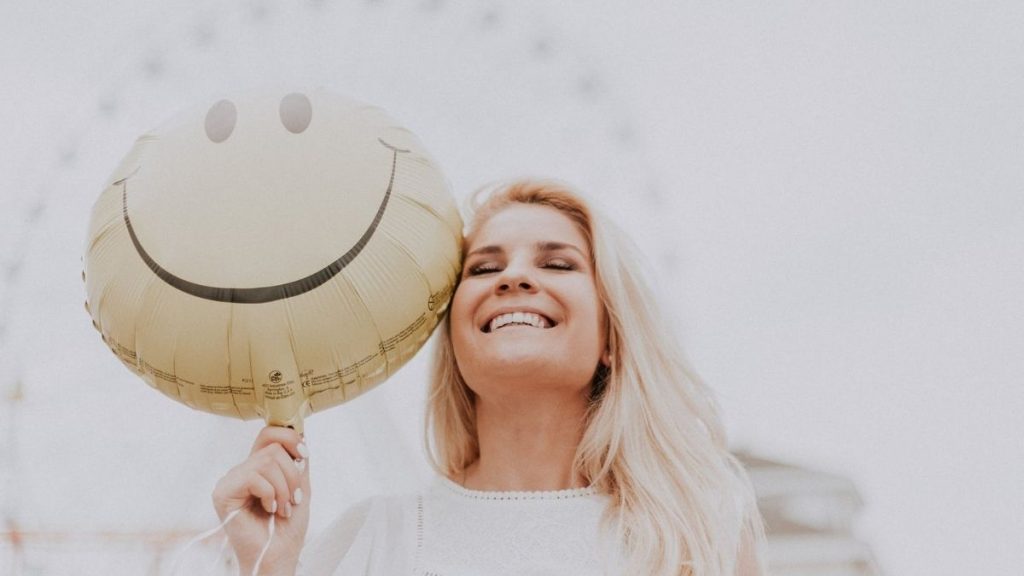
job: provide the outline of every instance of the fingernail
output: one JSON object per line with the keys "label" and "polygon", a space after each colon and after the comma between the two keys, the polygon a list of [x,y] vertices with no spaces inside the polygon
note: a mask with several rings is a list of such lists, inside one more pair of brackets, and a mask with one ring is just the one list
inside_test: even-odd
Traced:
{"label": "fingernail", "polygon": [[301,504],[303,497],[303,493],[301,488],[296,488],[294,492],[293,499],[294,503],[297,505]]}
{"label": "fingernail", "polygon": [[297,445],[297,450],[302,457],[304,459],[309,457],[309,452],[306,444],[303,442]]}
{"label": "fingernail", "polygon": [[278,508],[278,504],[276,500],[275,499],[272,503],[270,511],[271,515],[276,513]]}
{"label": "fingernail", "polygon": [[298,459],[300,460],[295,460],[294,463],[299,472],[304,472],[306,466],[306,462],[305,459]]}

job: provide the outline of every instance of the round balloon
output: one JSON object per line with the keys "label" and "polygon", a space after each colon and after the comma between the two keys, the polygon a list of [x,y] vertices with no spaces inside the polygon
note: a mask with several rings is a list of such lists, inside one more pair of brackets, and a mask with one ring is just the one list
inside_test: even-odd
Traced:
{"label": "round balloon", "polygon": [[380,109],[319,90],[305,93],[246,95],[225,99],[183,114],[156,131],[142,135],[114,173],[92,209],[85,258],[86,307],[106,344],[126,366],[167,396],[197,409],[245,419],[262,417],[272,424],[300,427],[304,416],[349,400],[392,374],[422,346],[447,308],[460,268],[462,223],[446,179],[416,137]]}

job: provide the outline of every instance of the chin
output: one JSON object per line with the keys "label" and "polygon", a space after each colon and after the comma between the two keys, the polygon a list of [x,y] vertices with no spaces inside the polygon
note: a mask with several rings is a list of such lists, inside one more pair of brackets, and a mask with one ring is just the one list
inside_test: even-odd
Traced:
{"label": "chin", "polygon": [[522,350],[508,350],[485,359],[488,376],[494,378],[522,378],[539,377],[546,374],[553,374],[564,370],[564,362],[558,357],[545,350],[541,355],[534,351]]}
{"label": "chin", "polygon": [[552,354],[548,349],[545,354],[506,353],[485,359],[487,368],[475,374],[480,382],[485,382],[502,390],[551,390],[555,388],[589,389],[594,370],[584,370],[577,366],[567,365],[568,357]]}

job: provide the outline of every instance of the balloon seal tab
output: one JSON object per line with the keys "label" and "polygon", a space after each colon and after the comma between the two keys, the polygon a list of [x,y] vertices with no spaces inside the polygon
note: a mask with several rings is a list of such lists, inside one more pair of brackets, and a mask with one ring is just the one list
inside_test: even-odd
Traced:
{"label": "balloon seal tab", "polygon": [[278,426],[292,429],[301,434],[304,434],[304,419],[310,412],[308,400],[304,400],[297,410],[286,417],[280,417],[280,415],[275,415],[273,410],[267,410],[265,416],[266,423],[271,426]]}

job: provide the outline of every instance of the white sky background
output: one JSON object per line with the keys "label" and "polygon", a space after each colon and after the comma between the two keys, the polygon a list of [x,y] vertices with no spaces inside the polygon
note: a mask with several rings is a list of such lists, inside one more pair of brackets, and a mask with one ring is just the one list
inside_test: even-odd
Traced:
{"label": "white sky background", "polygon": [[[109,174],[137,136],[180,110],[253,85],[325,86],[383,106],[417,133],[445,168],[459,196],[492,179],[524,174],[561,176],[592,192],[645,249],[695,366],[718,393],[734,443],[767,456],[852,477],[867,503],[855,527],[890,575],[1019,574],[1024,559],[1024,208],[1024,5],[1017,3],[739,3],[619,2],[604,9],[583,1],[458,3],[441,1],[225,2],[217,9],[110,1],[0,5],[0,335],[0,388],[22,379],[25,397],[16,414],[3,405],[0,430],[16,429],[16,445],[0,443],[1,503],[31,528],[68,530],[194,528],[213,525],[208,494],[216,478],[243,456],[259,424],[229,421],[190,411],[154,393],[120,365],[89,326],[79,272],[88,212]],[[382,489],[404,489],[427,474],[417,455],[425,361],[420,357],[390,382],[358,401],[315,417],[306,425],[313,454],[316,527],[346,504]]]}

